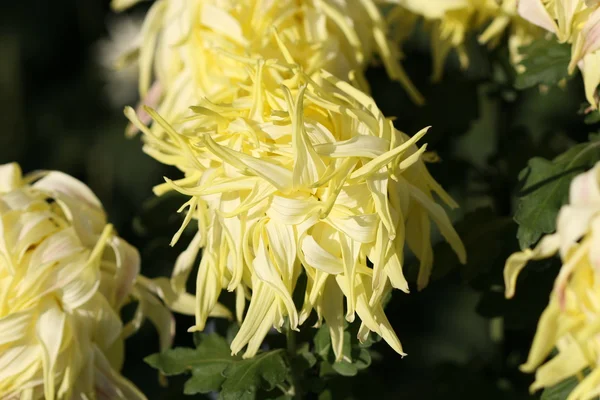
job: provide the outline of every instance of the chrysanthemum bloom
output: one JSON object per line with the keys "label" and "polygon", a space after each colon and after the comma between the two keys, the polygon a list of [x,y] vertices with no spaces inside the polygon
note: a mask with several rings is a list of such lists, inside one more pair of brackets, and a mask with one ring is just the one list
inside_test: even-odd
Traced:
{"label": "chrysanthemum bloom", "polygon": [[[159,329],[162,349],[169,347],[174,330],[172,315],[155,296],[139,275],[140,261],[138,251],[118,236],[106,218],[99,201],[83,183],[61,172],[39,172],[23,177],[17,164],[0,165],[0,399],[145,399],[144,395],[118,372],[123,362],[124,339],[136,331],[147,316]],[[121,308],[133,300],[139,303],[133,320],[124,325],[119,314]]]}
{"label": "chrysanthemum bloom", "polygon": [[[186,222],[198,220],[198,232],[187,251],[179,258],[173,277],[174,281],[187,274],[200,247],[204,247],[197,279],[196,331],[202,329],[223,288],[237,293],[237,317],[244,321],[232,345],[232,352],[237,353],[247,345],[245,357],[253,357],[271,326],[280,329],[287,317],[292,330],[307,319],[313,309],[329,326],[336,356],[341,357],[344,317],[350,322],[358,315],[362,322],[358,339],[365,340],[371,330],[380,335],[401,355],[402,347],[383,311],[382,299],[393,287],[408,293],[408,286],[402,271],[405,242],[422,263],[417,285],[421,288],[427,284],[433,260],[430,238],[430,219],[434,220],[440,231],[464,261],[465,251],[443,208],[434,201],[434,192],[450,206],[456,205],[429,174],[421,158],[426,146],[417,147],[415,143],[425,134],[426,128],[411,138],[395,129],[391,121],[385,118],[369,96],[327,72],[305,73],[282,44],[286,62],[243,59],[252,78],[239,88],[237,99],[232,104],[215,104],[206,100],[193,109],[185,128],[177,132],[157,113],[148,109],[154,120],[169,136],[159,136],[144,126],[130,107],[125,113],[146,135],[145,151],[161,162],[176,166],[185,173],[185,178],[158,186],[155,191],[159,195],[172,188],[190,197]],[[304,271],[308,279],[303,309],[298,312],[291,297],[298,277]],[[245,300],[251,301],[244,318]]]}
{"label": "chrysanthemum bloom", "polygon": [[594,109],[598,108],[599,101],[597,91],[600,80],[600,0],[558,0],[549,2],[540,0],[520,0],[518,10],[520,15],[530,22],[555,34],[559,43],[572,43],[572,54],[569,70],[572,74],[577,66],[581,69],[584,79],[586,98]]}
{"label": "chrysanthemum bloom", "polygon": [[[512,255],[507,261],[505,269],[506,296],[510,298],[514,295],[517,276],[529,260],[548,258],[559,252],[563,264],[552,291],[549,304],[540,319],[537,330],[527,362],[520,369],[531,373],[537,369],[535,383],[531,386],[532,391],[554,385],[569,377],[577,376],[580,382],[567,399],[572,400],[597,398],[600,394],[600,369],[598,364],[600,349],[600,162],[591,170],[576,177],[571,183],[569,204],[562,207],[557,218],[557,228],[554,234],[546,235],[533,250],[529,249]],[[554,348],[557,352],[550,360],[546,361]],[[584,378],[584,372],[588,367],[591,371]]]}
{"label": "chrysanthemum bloom", "polygon": [[[391,77],[401,82],[415,100],[420,103],[422,99],[407,77],[399,62],[398,46],[389,42],[385,22],[373,0],[264,0],[158,0],[149,10],[142,29],[143,42],[139,51],[140,75],[139,90],[144,103],[155,107],[166,120],[172,121],[188,113],[188,108],[205,97],[217,103],[234,101],[240,94],[239,84],[249,79],[244,58],[281,58],[278,41],[282,41],[307,74],[314,75],[322,68],[343,79],[348,79],[352,70],[354,84],[368,91],[363,73],[375,53],[379,54]],[[114,0],[113,7],[120,10],[133,2]]]}

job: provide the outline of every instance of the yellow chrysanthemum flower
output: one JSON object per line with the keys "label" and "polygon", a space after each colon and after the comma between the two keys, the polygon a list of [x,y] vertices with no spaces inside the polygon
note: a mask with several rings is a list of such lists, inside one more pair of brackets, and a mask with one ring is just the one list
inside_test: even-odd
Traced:
{"label": "yellow chrysanthemum flower", "polygon": [[[506,285],[506,296],[510,298],[514,295],[517,276],[529,260],[549,258],[558,252],[562,260],[563,264],[552,291],[549,304],[540,319],[537,330],[527,362],[520,368],[524,371],[533,373],[537,368],[536,379],[530,390],[552,386],[569,377],[576,376],[581,380],[567,400],[591,399],[600,396],[600,369],[598,363],[600,352],[600,263],[600,162],[591,170],[576,177],[571,183],[569,204],[562,207],[558,215],[556,233],[545,236],[533,250],[529,249],[512,255],[507,261],[504,273]],[[546,361],[553,349],[557,349],[557,355]],[[585,368],[590,368],[589,374],[584,377]]]}
{"label": "yellow chrysanthemum flower", "polygon": [[[399,47],[389,42],[385,22],[373,0],[262,0],[158,0],[149,10],[142,29],[143,44],[139,50],[140,76],[139,91],[144,103],[156,108],[170,122],[188,113],[189,105],[196,104],[205,97],[216,103],[232,103],[240,95],[239,83],[247,80],[248,74],[245,63],[232,56],[259,58],[280,58],[279,41],[283,42],[293,58],[299,61],[307,74],[314,75],[322,68],[346,80],[352,71],[355,85],[368,90],[368,84],[362,75],[375,53],[379,54],[391,77],[401,82],[416,102],[421,103],[423,99],[410,82],[399,62]],[[132,1],[115,0],[112,7],[121,9],[131,5]]]}
{"label": "yellow chrysanthemum flower", "polygon": [[[170,313],[155,296],[139,275],[140,261],[138,251],[118,236],[107,222],[100,202],[82,182],[60,172],[39,172],[23,177],[17,164],[0,165],[0,398],[5,399],[146,399],[136,387],[119,373],[124,354],[123,340],[136,331],[146,316],[156,325],[161,335],[161,348],[169,348],[174,330],[174,322]],[[139,303],[134,319],[124,325],[119,315],[121,308],[132,300]]]}
{"label": "yellow chrysanthemum flower", "polygon": [[528,21],[555,34],[559,43],[572,43],[572,54],[569,70],[572,74],[577,66],[582,72],[584,79],[586,98],[594,109],[598,109],[599,101],[597,91],[600,80],[600,0],[557,0],[553,1],[533,0],[520,0],[519,5],[519,14]]}
{"label": "yellow chrysanthemum flower", "polygon": [[[362,322],[358,339],[365,340],[371,330],[380,335],[400,354],[403,348],[383,312],[382,299],[392,287],[408,292],[408,285],[402,272],[405,242],[422,263],[417,285],[421,288],[427,284],[433,260],[430,238],[430,219],[434,220],[442,234],[464,261],[466,253],[443,208],[434,201],[433,192],[452,207],[457,206],[428,173],[422,159],[426,146],[417,147],[415,143],[425,134],[426,128],[411,138],[395,129],[391,121],[385,118],[370,97],[350,84],[322,71],[307,74],[295,63],[288,49],[280,43],[287,62],[236,57],[250,71],[251,79],[239,87],[237,99],[232,104],[216,104],[205,100],[192,109],[193,115],[175,124],[186,127],[177,132],[155,111],[146,109],[167,135],[157,135],[140,121],[132,108],[125,113],[145,134],[145,151],[161,162],[176,166],[185,173],[185,178],[158,186],[155,191],[158,195],[174,189],[190,197],[185,225],[194,219],[198,221],[198,233],[176,266],[172,280],[179,281],[187,274],[200,247],[204,247],[197,279],[196,331],[202,329],[223,288],[237,293],[237,318],[244,321],[232,345],[232,352],[237,353],[247,345],[245,357],[254,356],[270,327],[281,328],[286,316],[293,330],[306,320],[313,309],[327,322],[338,359],[342,354],[345,297],[346,319],[351,322],[357,313]],[[303,309],[297,311],[291,298],[298,276],[304,271],[308,279]],[[246,298],[250,305],[243,319]]]}

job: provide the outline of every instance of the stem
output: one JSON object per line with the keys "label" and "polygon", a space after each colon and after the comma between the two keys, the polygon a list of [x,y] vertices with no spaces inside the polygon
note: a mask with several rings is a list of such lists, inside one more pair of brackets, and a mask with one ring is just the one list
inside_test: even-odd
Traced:
{"label": "stem", "polygon": [[286,330],[286,334],[287,350],[290,361],[292,387],[288,393],[292,395],[294,399],[302,399],[303,395],[300,383],[301,378],[298,373],[297,368],[294,367],[294,363],[291,362],[296,355],[297,350],[296,345],[296,333],[290,328],[288,320],[288,325]]}

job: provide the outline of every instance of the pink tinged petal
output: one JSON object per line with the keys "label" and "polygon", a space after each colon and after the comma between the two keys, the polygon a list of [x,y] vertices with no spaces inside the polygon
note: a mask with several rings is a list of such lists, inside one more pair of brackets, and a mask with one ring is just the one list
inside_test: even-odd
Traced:
{"label": "pink tinged petal", "polygon": [[600,49],[600,6],[589,16],[581,32],[581,34],[584,39],[584,43],[582,50],[583,55],[585,55],[596,51]]}
{"label": "pink tinged petal", "polygon": [[[150,124],[153,118],[145,111],[145,107],[149,107],[154,109],[158,107],[161,98],[163,93],[163,88],[159,81],[155,81],[152,85],[143,99],[136,107],[135,112],[141,124],[146,126]],[[131,137],[138,133],[140,130],[136,125],[130,122],[128,125],[125,133],[127,137]]]}
{"label": "pink tinged petal", "polygon": [[589,231],[591,221],[593,216],[599,213],[599,208],[590,206],[582,207],[575,207],[571,205],[565,205],[560,210],[557,218],[556,233],[560,238],[560,253],[563,258],[567,255],[572,247],[576,245],[579,240]]}
{"label": "pink tinged petal", "polygon": [[560,307],[565,308],[566,295],[565,291],[570,277],[576,268],[582,265],[582,261],[589,251],[592,245],[591,240],[585,240],[578,246],[579,247],[570,253],[563,264],[554,284],[554,291],[558,298]]}
{"label": "pink tinged petal", "polygon": [[521,17],[536,25],[553,33],[557,33],[558,29],[554,21],[544,6],[541,0],[519,0],[518,12]]}
{"label": "pink tinged petal", "polygon": [[163,17],[167,8],[167,2],[163,1],[158,1],[153,4],[147,14],[143,24],[141,33],[144,44],[140,49],[139,64],[140,68],[139,85],[139,91],[142,98],[146,97],[150,84],[152,73],[153,57],[160,30],[161,30],[163,22]]}
{"label": "pink tinged petal", "polygon": [[594,168],[573,178],[573,179],[570,185],[569,198],[569,203],[573,206],[600,206],[600,163],[597,163]]}

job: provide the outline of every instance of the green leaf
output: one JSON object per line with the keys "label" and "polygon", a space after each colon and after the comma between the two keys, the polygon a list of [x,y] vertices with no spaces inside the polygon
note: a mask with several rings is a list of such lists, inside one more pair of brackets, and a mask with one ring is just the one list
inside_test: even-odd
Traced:
{"label": "green leaf", "polygon": [[[231,356],[228,341],[216,334],[198,334],[194,336],[197,344],[197,349],[185,348],[176,348],[145,358],[146,362],[166,375],[175,375],[185,373],[191,373],[191,378],[185,383],[184,393],[188,395],[217,391],[221,391],[221,398],[227,400],[235,399],[251,400],[255,399],[258,391],[263,390],[269,391],[290,378],[290,368],[287,361],[286,353],[282,350],[278,350],[262,353],[250,359],[244,360],[237,356]],[[309,355],[306,359],[309,369],[314,363]],[[279,393],[273,393],[273,397],[278,397]]]}
{"label": "green leaf", "polygon": [[223,400],[250,400],[255,399],[257,390],[261,387],[271,390],[289,378],[290,370],[284,350],[280,349],[260,354],[252,358],[236,362],[229,365],[223,372],[225,379],[220,396]]}
{"label": "green leaf", "polygon": [[200,344],[196,349],[186,348],[174,348],[158,354],[154,354],[145,358],[146,362],[166,375],[175,375],[180,374],[186,371],[196,371],[202,368],[218,369],[222,370],[235,360],[230,354],[230,350],[226,341],[216,334],[210,334],[203,337]]}
{"label": "green leaf", "polygon": [[194,368],[192,371],[192,377],[188,380],[186,382],[184,386],[184,394],[188,395],[192,395],[200,393],[206,393],[218,391],[225,379],[221,372],[223,371],[218,368],[214,369],[210,368]]}
{"label": "green leaf", "polygon": [[594,110],[585,116],[584,122],[590,125],[595,124],[600,122],[600,111],[596,110]]}
{"label": "green leaf", "polygon": [[559,209],[568,199],[569,186],[573,177],[591,167],[600,159],[600,143],[595,136],[590,136],[590,142],[578,144],[551,161],[537,157],[530,160],[527,168],[522,171],[519,177],[523,185],[517,210],[515,214],[515,220],[519,225],[517,236],[521,248],[526,248],[538,241],[542,234],[554,232],[556,219]]}
{"label": "green leaf", "polygon": [[541,396],[541,400],[565,400],[579,382],[576,377],[571,377],[551,387],[544,390]]}
{"label": "green leaf", "polygon": [[571,54],[570,45],[558,43],[556,40],[538,40],[527,46],[520,48],[525,57],[521,65],[525,67],[525,71],[517,76],[515,83],[516,89],[524,89],[541,84],[551,85],[555,85],[561,80],[568,77],[568,66],[570,62]]}

